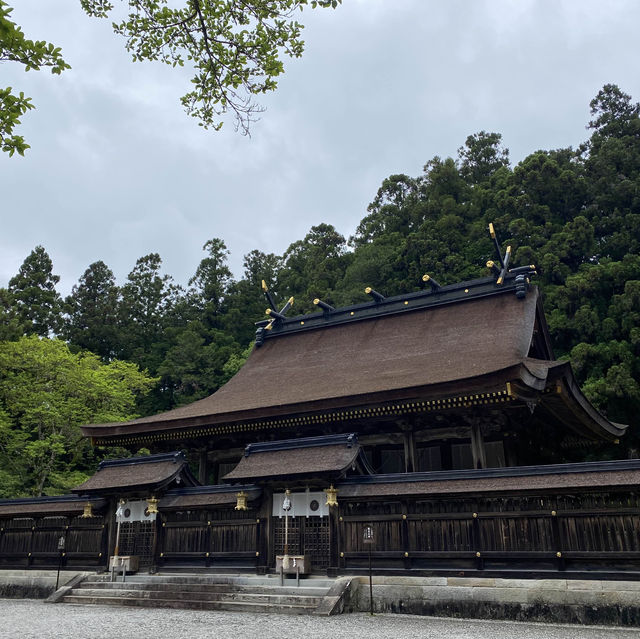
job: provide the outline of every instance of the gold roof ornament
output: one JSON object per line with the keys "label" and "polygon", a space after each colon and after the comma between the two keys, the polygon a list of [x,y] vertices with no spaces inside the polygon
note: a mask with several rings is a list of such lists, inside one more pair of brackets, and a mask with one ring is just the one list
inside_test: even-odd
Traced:
{"label": "gold roof ornament", "polygon": [[92,518],[96,516],[93,513],[93,505],[91,502],[87,501],[84,506],[83,513],[80,518]]}
{"label": "gold roof ornament", "polygon": [[152,514],[157,514],[158,512],[158,502],[159,500],[153,496],[151,498],[147,499],[147,503],[148,505],[147,510],[147,514],[151,515]]}
{"label": "gold roof ornament", "polygon": [[337,494],[338,490],[331,484],[329,488],[323,490],[327,495],[326,505],[330,507],[338,506]]}
{"label": "gold roof ornament", "polygon": [[244,511],[248,510],[247,500],[248,495],[245,491],[241,491],[236,494],[237,502],[234,510],[240,511]]}

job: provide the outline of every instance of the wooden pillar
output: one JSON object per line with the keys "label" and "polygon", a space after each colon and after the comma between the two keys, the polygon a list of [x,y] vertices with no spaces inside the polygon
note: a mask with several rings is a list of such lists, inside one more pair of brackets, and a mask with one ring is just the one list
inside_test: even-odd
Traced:
{"label": "wooden pillar", "polygon": [[265,486],[262,493],[260,506],[257,511],[257,517],[260,521],[257,524],[256,534],[257,536],[257,552],[260,552],[257,563],[257,569],[259,573],[266,573],[271,565],[273,550],[273,546],[271,542],[273,529],[272,512],[273,490],[269,487]]}
{"label": "wooden pillar", "polygon": [[505,464],[510,467],[518,465],[517,454],[514,438],[510,436],[503,438],[503,444],[505,456]]}
{"label": "wooden pillar", "polygon": [[453,468],[451,441],[449,440],[444,440],[440,448],[441,456],[441,466],[442,470],[452,470]]}
{"label": "wooden pillar", "polygon": [[340,505],[329,508],[328,522],[329,528],[329,565],[327,570],[328,576],[336,576],[339,574],[340,566],[340,517],[339,512]]}
{"label": "wooden pillar", "polygon": [[471,426],[471,447],[474,469],[481,469],[486,468],[486,455],[483,436],[481,430],[480,425],[478,420],[474,420]]}
{"label": "wooden pillar", "polygon": [[413,431],[409,430],[403,432],[404,454],[405,472],[415,472],[416,468],[416,459],[415,440]]}
{"label": "wooden pillar", "polygon": [[219,476],[220,464],[217,460],[213,462],[212,467],[212,483],[215,485],[219,483]]}
{"label": "wooden pillar", "polygon": [[199,456],[199,460],[198,479],[201,484],[206,485],[208,484],[208,465],[207,448],[200,450]]}
{"label": "wooden pillar", "polygon": [[117,507],[118,497],[113,497],[109,499],[109,503],[108,507],[105,511],[104,518],[104,522],[107,528],[107,545],[108,549],[107,565],[108,567],[109,558],[114,552],[115,547],[117,523],[116,524],[115,514]]}

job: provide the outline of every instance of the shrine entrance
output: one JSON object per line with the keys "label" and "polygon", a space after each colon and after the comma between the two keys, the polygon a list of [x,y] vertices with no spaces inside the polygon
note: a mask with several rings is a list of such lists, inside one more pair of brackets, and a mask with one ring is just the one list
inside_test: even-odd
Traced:
{"label": "shrine entrance", "polygon": [[306,556],[310,562],[313,572],[324,571],[330,566],[330,555],[329,511],[326,502],[326,495],[322,492],[313,492],[307,491],[290,495],[291,507],[287,515],[283,509],[285,493],[277,493],[273,495],[273,546],[275,555],[285,555],[285,530],[288,529],[286,536],[288,541],[287,550],[289,555]]}
{"label": "shrine entrance", "polygon": [[134,556],[138,557],[140,568],[148,568],[153,565],[156,540],[156,513],[148,513],[148,500],[121,500],[116,515],[116,520],[120,525],[118,555],[123,556]]}

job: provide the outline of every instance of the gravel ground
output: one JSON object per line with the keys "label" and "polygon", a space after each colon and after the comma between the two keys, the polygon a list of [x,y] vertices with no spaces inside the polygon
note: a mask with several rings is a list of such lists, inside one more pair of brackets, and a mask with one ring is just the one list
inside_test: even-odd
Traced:
{"label": "gravel ground", "polygon": [[496,639],[640,639],[640,630],[616,628],[450,619],[386,614],[371,616],[367,614],[354,614],[323,618],[308,616],[214,612],[180,610],[58,604],[46,604],[39,600],[22,600],[0,599],[0,639],[148,639],[153,636],[168,639],[242,639],[247,638],[272,639],[390,639],[394,638],[411,639],[477,639],[484,636]]}

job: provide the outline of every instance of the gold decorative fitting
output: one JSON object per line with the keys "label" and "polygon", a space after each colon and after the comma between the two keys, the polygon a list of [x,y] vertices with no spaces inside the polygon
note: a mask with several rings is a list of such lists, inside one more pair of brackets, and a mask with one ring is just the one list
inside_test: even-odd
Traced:
{"label": "gold decorative fitting", "polygon": [[266,316],[267,315],[271,315],[272,310],[271,308],[267,308],[265,311]]}
{"label": "gold decorative fitting", "polygon": [[558,551],[556,554],[556,557],[560,558],[562,557],[562,553]]}
{"label": "gold decorative fitting", "polygon": [[407,552],[405,552],[404,555],[405,558],[409,557],[409,553]]}
{"label": "gold decorative fitting", "polygon": [[463,292],[468,293],[469,291],[469,289],[467,288],[463,290],[465,291]]}
{"label": "gold decorative fitting", "polygon": [[268,289],[268,288],[266,283],[264,279],[263,279],[261,283],[262,289],[265,293]]}
{"label": "gold decorative fitting", "polygon": [[164,521],[162,524],[162,527],[166,527],[166,523]]}
{"label": "gold decorative fitting", "polygon": [[255,555],[256,555],[257,558],[260,554],[259,551],[256,551]]}
{"label": "gold decorative fitting", "polygon": [[160,557],[163,557],[164,555],[164,554],[162,551],[160,554]]}
{"label": "gold decorative fitting", "polygon": [[494,265],[495,264],[493,260],[488,260],[486,263],[486,267],[488,268],[492,268]]}
{"label": "gold decorative fitting", "polygon": [[207,526],[211,526],[211,521],[209,521],[211,520],[207,521]]}
{"label": "gold decorative fitting", "polygon": [[209,557],[210,555],[210,553],[208,552],[206,552],[206,557]]}
{"label": "gold decorative fitting", "polygon": [[29,558],[30,557],[32,553],[30,551],[28,554]]}
{"label": "gold decorative fitting", "polygon": [[244,511],[248,510],[247,501],[248,494],[244,491],[241,491],[236,494],[237,503],[234,509],[240,511]]}
{"label": "gold decorative fitting", "polygon": [[304,325],[305,322],[304,321],[300,321],[300,325]]}
{"label": "gold decorative fitting", "polygon": [[489,223],[489,230],[491,238],[494,239],[496,236],[494,228],[493,223]]}
{"label": "gold decorative fitting", "polygon": [[353,316],[354,314],[353,310],[352,312],[351,310],[350,315]]}
{"label": "gold decorative fitting", "polygon": [[551,513],[552,516],[556,516],[557,514],[558,513],[554,510],[552,510]]}
{"label": "gold decorative fitting", "polygon": [[94,515],[92,510],[93,506],[90,502],[86,502],[84,506],[83,513],[80,518],[92,518],[95,516]]}
{"label": "gold decorative fitting", "polygon": [[343,517],[341,515],[339,518],[340,523],[341,522],[343,521]]}
{"label": "gold decorative fitting", "polygon": [[159,500],[153,496],[151,498],[147,499],[147,503],[148,505],[147,510],[147,514],[151,515],[152,514],[157,514],[158,512],[158,502]]}
{"label": "gold decorative fitting", "polygon": [[329,488],[324,490],[327,496],[326,503],[327,506],[331,507],[338,506],[337,495],[338,490],[333,487],[332,483]]}
{"label": "gold decorative fitting", "polygon": [[430,276],[428,274],[424,274],[422,277],[422,279],[424,282],[428,282],[430,280]]}
{"label": "gold decorative fitting", "polygon": [[365,289],[365,293],[368,294],[370,294],[372,290],[372,288],[370,287],[366,287]]}
{"label": "gold decorative fitting", "polygon": [[407,515],[406,514],[402,514],[402,519],[405,520],[407,519]]}
{"label": "gold decorative fitting", "polygon": [[100,553],[102,552],[98,553],[98,557],[102,557],[102,553]]}
{"label": "gold decorative fitting", "polygon": [[408,301],[404,301],[404,305],[408,305],[410,303]]}
{"label": "gold decorative fitting", "polygon": [[474,512],[472,516],[474,517],[472,518],[478,518],[478,513]]}
{"label": "gold decorative fitting", "polygon": [[479,552],[474,553],[477,555],[475,556],[479,558],[481,557],[481,553]]}
{"label": "gold decorative fitting", "polygon": [[511,246],[507,246],[506,253],[509,254],[511,253]]}
{"label": "gold decorative fitting", "polygon": [[344,552],[340,552],[340,557],[343,558],[344,558]]}

